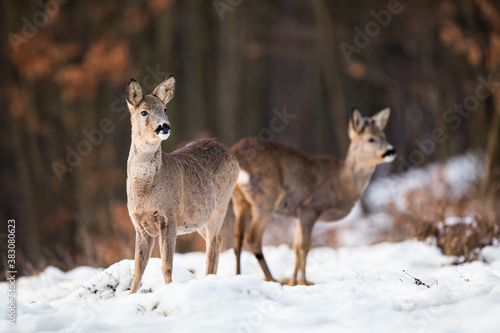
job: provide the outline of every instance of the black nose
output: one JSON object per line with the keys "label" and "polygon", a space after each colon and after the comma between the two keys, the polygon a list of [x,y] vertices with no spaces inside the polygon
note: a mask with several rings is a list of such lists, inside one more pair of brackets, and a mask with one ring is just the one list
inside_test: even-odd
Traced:
{"label": "black nose", "polygon": [[164,134],[168,134],[170,132],[170,128],[171,129],[169,124],[165,123],[163,124],[158,126],[158,128],[156,130],[157,134],[158,133],[162,132]]}
{"label": "black nose", "polygon": [[396,153],[396,149],[393,148],[388,150],[382,155],[382,158],[389,156],[395,155]]}
{"label": "black nose", "polygon": [[170,128],[171,129],[169,124],[165,123],[162,126],[162,131],[164,134],[168,134],[170,132]]}

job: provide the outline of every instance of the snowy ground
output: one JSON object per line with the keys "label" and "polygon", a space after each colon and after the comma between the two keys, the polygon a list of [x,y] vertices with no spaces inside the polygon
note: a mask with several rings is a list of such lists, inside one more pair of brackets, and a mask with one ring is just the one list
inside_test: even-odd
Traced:
{"label": "snowy ground", "polygon": [[[175,254],[174,282],[165,286],[160,271],[160,261],[156,257],[150,260],[138,294],[128,295],[133,269],[133,260],[123,260],[104,270],[82,267],[66,273],[50,267],[37,277],[18,278],[18,310],[17,327],[12,327],[5,321],[0,322],[0,332],[234,332],[473,332],[500,332],[500,248],[488,247],[483,250],[483,256],[488,263],[478,261],[458,266],[449,265],[453,258],[443,256],[438,249],[420,242],[407,242],[393,244],[385,243],[372,246],[339,249],[315,248],[308,257],[308,279],[316,285],[291,287],[263,281],[261,271],[252,255],[243,253],[243,276],[234,276],[235,260],[232,251],[224,252],[221,257],[218,276],[204,276],[204,253]],[[264,251],[275,277],[281,280],[290,276],[294,260],[293,252],[285,245],[278,247],[266,247]],[[6,284],[2,282],[0,290],[0,312],[6,313],[7,298]],[[418,285],[403,270],[430,286]]]}

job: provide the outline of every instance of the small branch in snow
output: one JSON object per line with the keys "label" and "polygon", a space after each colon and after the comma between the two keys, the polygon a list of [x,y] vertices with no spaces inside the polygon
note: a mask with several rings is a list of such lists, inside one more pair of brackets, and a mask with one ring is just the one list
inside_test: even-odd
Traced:
{"label": "small branch in snow", "polygon": [[358,272],[352,268],[350,266],[350,269],[356,273],[358,277],[359,278],[364,282],[366,282],[366,280],[365,280],[363,275],[362,275]]}
{"label": "small branch in snow", "polygon": [[402,271],[409,276],[414,279],[414,282],[417,286],[422,285],[427,286],[425,287],[430,288],[431,288],[435,283],[437,287],[438,285],[438,280],[436,280],[431,284],[429,285],[423,282],[419,279],[411,275],[404,270]]}

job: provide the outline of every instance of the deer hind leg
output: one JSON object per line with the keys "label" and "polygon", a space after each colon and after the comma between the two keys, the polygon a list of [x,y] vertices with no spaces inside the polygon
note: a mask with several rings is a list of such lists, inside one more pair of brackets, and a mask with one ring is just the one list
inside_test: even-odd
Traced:
{"label": "deer hind leg", "polygon": [[206,275],[211,274],[215,274],[217,273],[219,257],[222,247],[222,238],[219,233],[225,217],[227,210],[230,198],[222,200],[213,213],[208,224],[206,225],[205,230],[204,236],[206,243]]}
{"label": "deer hind leg", "polygon": [[213,274],[217,273],[219,257],[221,251],[222,245],[222,238],[220,234],[218,235],[207,235],[206,242],[207,249],[206,268],[206,275]]}
{"label": "deer hind leg", "polygon": [[146,233],[145,231],[136,228],[136,233],[135,256],[135,266],[133,279],[132,284],[130,288],[130,294],[135,293],[138,289],[144,272],[150,257],[153,248],[154,242],[154,238]]}
{"label": "deer hind leg", "polygon": [[241,274],[241,255],[243,244],[244,235],[247,222],[250,217],[250,206],[248,202],[240,190],[236,188],[233,193],[232,198],[233,211],[235,216],[234,235],[234,244],[233,244],[236,257],[236,274]]}
{"label": "deer hind leg", "polygon": [[159,222],[160,228],[159,238],[161,259],[161,269],[164,279],[165,283],[168,284],[172,281],[173,259],[175,247],[177,230],[176,223],[173,218],[169,218],[161,217]]}
{"label": "deer hind leg", "polygon": [[290,280],[289,281],[289,285],[294,286],[297,284],[297,275],[299,270],[300,262],[299,257],[300,259],[300,250],[302,242],[302,232],[300,224],[300,220],[297,220],[296,225],[295,231],[294,235],[293,246],[295,253],[296,258],[294,268],[293,274]]}
{"label": "deer hind leg", "polygon": [[249,231],[247,239],[250,249],[257,259],[265,275],[267,281],[276,281],[272,276],[265,259],[263,254],[262,247],[262,239],[264,232],[272,219],[274,208],[272,207],[262,208],[258,208],[255,204],[252,208],[252,219],[249,227]]}
{"label": "deer hind leg", "polygon": [[[212,253],[212,249],[218,249],[218,253],[216,254],[220,254],[222,247],[223,240],[220,234],[217,237],[217,241],[216,245],[212,240],[211,242],[207,241],[206,231],[206,227],[203,228],[196,231],[202,236],[206,243],[207,252],[206,269],[206,275],[211,274],[216,274],[218,266],[218,261],[219,255],[218,255],[214,259],[214,255],[210,256],[210,253]],[[215,267],[215,272],[214,270]]]}
{"label": "deer hind leg", "polygon": [[306,285],[307,283],[305,269],[306,265],[306,261],[307,255],[311,247],[311,240],[312,230],[316,220],[317,216],[314,212],[305,212],[301,214],[300,219],[301,220],[297,221],[294,239],[294,246],[296,257],[296,259],[293,276],[290,280],[289,284],[293,286],[297,284],[297,275],[300,269],[300,278],[298,284],[301,285]]}

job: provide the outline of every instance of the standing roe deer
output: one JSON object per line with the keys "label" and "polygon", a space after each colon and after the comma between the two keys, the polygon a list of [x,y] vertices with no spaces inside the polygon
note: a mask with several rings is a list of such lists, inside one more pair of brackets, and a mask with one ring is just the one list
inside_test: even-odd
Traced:
{"label": "standing roe deer", "polygon": [[127,184],[128,210],[136,231],[135,268],[130,294],[136,292],[138,288],[154,244],[154,237],[159,236],[159,240],[162,263],[161,268],[166,284],[172,282],[172,266],[176,235],[198,231],[206,241],[206,274],[216,274],[222,240],[219,234],[238,175],[238,162],[230,150],[216,139],[199,139],[171,153],[162,153],[161,142],[170,136],[170,124],[167,117],[165,105],[171,100],[174,94],[175,78],[172,73],[149,95],[144,96],[140,85],[132,78],[126,88],[126,99],[131,114],[132,138],[127,167]]}
{"label": "standing roe deer", "polygon": [[295,149],[282,144],[250,138],[243,139],[232,147],[232,152],[236,155],[241,169],[237,184],[232,196],[233,208],[236,220],[234,245],[237,263],[237,274],[241,273],[240,260],[246,222],[251,219],[247,241],[250,249],[258,260],[267,280],[274,281],[262,253],[262,240],[263,234],[274,214],[297,218],[294,245],[296,257],[294,272],[289,284],[295,285],[299,268],[301,273],[299,284],[306,284],[305,269],[306,257],[311,245],[311,232],[316,221],[336,221],[346,216],[361,196],[368,184],[377,164],[394,161],[396,150],[387,142],[383,131],[387,123],[390,113],[389,108],[383,109],[371,118],[363,118],[355,107],[352,111],[348,127],[348,133],[351,141],[346,159],[341,161],[332,156],[309,156]]}

